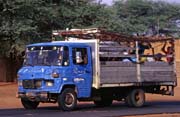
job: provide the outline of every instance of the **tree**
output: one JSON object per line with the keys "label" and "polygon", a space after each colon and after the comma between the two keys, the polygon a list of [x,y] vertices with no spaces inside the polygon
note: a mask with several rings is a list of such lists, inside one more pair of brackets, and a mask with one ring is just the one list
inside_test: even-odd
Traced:
{"label": "tree", "polygon": [[[22,54],[25,49],[25,45],[31,43],[47,41],[51,40],[51,36],[52,30],[58,29],[73,28],[82,28],[86,27],[99,26],[99,23],[103,16],[105,19],[105,15],[100,15],[106,13],[101,10],[105,8],[102,5],[97,3],[92,0],[0,0],[0,45],[1,43],[0,50],[0,56],[3,57],[8,58],[10,63],[10,68],[12,68],[19,62],[19,58],[22,58]],[[12,75],[15,72],[13,71]]]}
{"label": "tree", "polygon": [[115,31],[122,32],[129,34],[136,33],[141,33],[148,32],[149,28],[150,29],[154,32],[154,34],[158,33],[158,30],[161,29],[169,27],[171,27],[170,21],[175,20],[179,18],[180,6],[160,1],[154,2],[156,1],[148,0],[122,0],[118,1],[115,1],[113,5],[113,8],[116,12],[116,18],[118,21],[116,22],[119,22],[115,28],[114,29]]}
{"label": "tree", "polygon": [[45,41],[49,41],[51,37],[52,30],[71,28],[76,28],[99,27],[102,23],[106,24],[106,14],[104,5],[97,3],[93,0],[27,0],[1,0],[0,3],[1,8],[0,11],[0,39],[1,37],[0,43],[4,43],[6,46],[0,48],[3,54],[0,56],[9,56],[11,52],[18,51],[14,54],[20,54],[24,50],[24,46],[29,43],[40,42]]}
{"label": "tree", "polygon": [[[8,64],[6,64],[8,68],[12,68],[8,70],[9,74],[8,77],[10,77],[8,81],[12,81],[14,77],[16,74],[18,68],[22,63],[22,54],[25,48],[24,48],[27,43],[31,43],[35,41],[41,41],[40,37],[42,36],[41,30],[43,25],[40,24],[45,24],[51,14],[49,14],[48,9],[52,8],[45,1],[41,0],[25,1],[27,0],[12,0],[14,1],[8,0],[1,0],[0,3],[1,8],[0,11],[0,45],[1,43],[0,50],[0,56],[8,60]],[[46,31],[42,32],[45,34]],[[37,40],[34,39],[37,38]]]}

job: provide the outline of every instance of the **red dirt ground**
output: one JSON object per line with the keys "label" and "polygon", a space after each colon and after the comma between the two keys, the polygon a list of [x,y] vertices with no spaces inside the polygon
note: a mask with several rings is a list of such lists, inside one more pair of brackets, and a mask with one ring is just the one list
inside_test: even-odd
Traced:
{"label": "red dirt ground", "polygon": [[[21,99],[16,98],[17,86],[17,84],[15,83],[0,83],[0,109],[13,108],[22,108],[22,106],[20,100]],[[180,101],[180,77],[178,80],[178,84],[179,84],[175,89],[175,95],[173,96],[165,96],[154,94],[146,94],[146,100],[149,101],[167,101],[165,100],[169,101],[173,100],[174,101]],[[40,104],[40,106],[57,106],[54,104]]]}

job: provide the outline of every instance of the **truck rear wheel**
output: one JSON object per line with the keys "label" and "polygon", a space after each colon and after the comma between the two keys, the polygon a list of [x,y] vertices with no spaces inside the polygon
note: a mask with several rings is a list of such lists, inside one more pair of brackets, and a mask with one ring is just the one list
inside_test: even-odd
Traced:
{"label": "truck rear wheel", "polygon": [[58,104],[61,109],[65,111],[70,111],[75,109],[77,105],[77,97],[75,92],[74,89],[70,88],[65,88],[67,89],[64,89],[62,93],[59,95],[58,100]]}
{"label": "truck rear wheel", "polygon": [[38,107],[39,103],[40,102],[35,101],[31,101],[27,99],[21,98],[21,102],[24,108],[27,109],[36,109]]}
{"label": "truck rear wheel", "polygon": [[134,89],[134,90],[130,92],[126,98],[126,102],[129,106],[136,107],[142,107],[144,105],[145,101],[145,94],[143,90],[141,89]]}

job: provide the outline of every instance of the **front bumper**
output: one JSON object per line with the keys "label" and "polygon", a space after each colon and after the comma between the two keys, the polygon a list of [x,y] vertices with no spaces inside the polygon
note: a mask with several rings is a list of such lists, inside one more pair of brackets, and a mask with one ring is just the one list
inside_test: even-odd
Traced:
{"label": "front bumper", "polygon": [[18,92],[16,95],[17,98],[25,98],[29,100],[34,101],[47,102],[48,100],[48,92],[25,92],[27,93],[22,92]]}

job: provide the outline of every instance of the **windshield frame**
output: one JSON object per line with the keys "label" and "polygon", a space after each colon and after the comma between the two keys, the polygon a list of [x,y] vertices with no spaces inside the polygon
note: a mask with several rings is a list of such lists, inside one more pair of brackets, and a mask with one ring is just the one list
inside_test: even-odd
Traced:
{"label": "windshield frame", "polygon": [[[69,48],[66,46],[58,46],[60,45],[56,46],[52,45],[53,46],[30,46],[26,48],[26,52],[25,54],[23,66],[68,66],[69,64]],[[66,63],[65,61],[66,58]]]}

